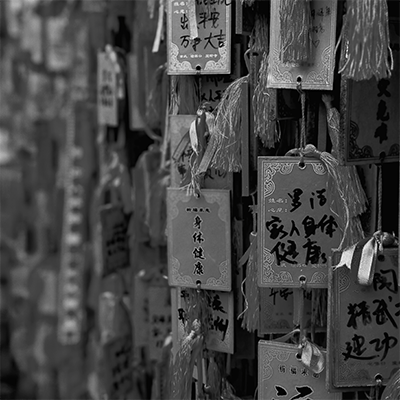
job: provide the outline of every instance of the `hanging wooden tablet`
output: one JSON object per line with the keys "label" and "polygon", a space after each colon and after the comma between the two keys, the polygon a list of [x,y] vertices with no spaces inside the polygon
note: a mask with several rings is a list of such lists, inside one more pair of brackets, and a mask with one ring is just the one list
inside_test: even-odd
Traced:
{"label": "hanging wooden tablet", "polygon": [[199,198],[187,195],[186,191],[181,189],[167,188],[167,210],[168,220],[167,224],[168,240],[168,273],[170,285],[197,288],[210,290],[231,291],[231,267],[230,194],[229,190],[217,190],[203,189]]}
{"label": "hanging wooden tablet", "polygon": [[325,387],[325,370],[317,374],[306,368],[297,356],[299,352],[299,347],[295,345],[270,341],[260,340],[258,346],[258,400],[273,399],[280,399],[284,400],[297,399],[311,399],[337,400],[341,399],[341,393],[329,393]]}
{"label": "hanging wooden tablet", "polygon": [[389,79],[382,79],[378,81],[374,78],[364,81],[356,81],[345,79],[341,79],[341,97],[340,101],[341,121],[339,148],[339,161],[343,164],[367,164],[379,162],[382,155],[384,162],[399,162],[399,135],[398,130],[400,123],[400,115],[398,111],[400,78],[399,33],[399,23],[391,22],[390,27],[391,42],[393,49],[394,68]]}
{"label": "hanging wooden tablet", "polygon": [[105,276],[120,269],[127,268],[129,265],[129,247],[127,231],[128,227],[128,222],[123,210],[122,205],[113,205],[109,205],[101,206],[99,211],[102,228],[102,239],[103,261],[103,276]]}
{"label": "hanging wooden tablet", "polygon": [[148,291],[149,301],[149,347],[149,356],[151,361],[160,361],[162,356],[163,348],[165,339],[171,331],[171,309],[170,288],[167,286],[150,286]]}
{"label": "hanging wooden tablet", "polygon": [[342,236],[339,218],[334,212],[336,204],[332,202],[333,190],[328,185],[328,170],[320,160],[304,159],[304,169],[299,163],[299,158],[287,157],[258,157],[258,171],[259,175],[258,186],[259,199],[258,228],[259,243],[258,247],[260,263],[259,262],[258,282],[260,287],[300,287],[300,279],[304,279],[308,287],[321,288],[327,286],[327,262],[332,248],[338,247]]}
{"label": "hanging wooden tablet", "polygon": [[[207,291],[209,311],[210,310],[207,329],[206,340],[206,348],[215,351],[233,354],[234,350],[234,333],[233,292],[228,293],[212,291]],[[172,326],[173,344],[178,346],[185,336],[188,329],[187,323],[188,301],[188,293],[182,287],[175,290],[171,290]]]}
{"label": "hanging wooden tablet", "polygon": [[97,63],[98,67],[97,72],[97,95],[98,123],[102,125],[107,125],[113,127],[118,127],[118,105],[116,60],[111,60],[111,53],[107,52],[99,52],[97,56]]}
{"label": "hanging wooden tablet", "polygon": [[[260,293],[260,324],[258,332],[259,336],[267,334],[287,333],[293,329],[294,325],[294,316],[293,312],[295,301],[293,294],[293,290],[289,288],[261,288]],[[307,291],[303,291],[304,299],[305,327],[307,330],[311,330],[312,306],[312,294],[311,289]],[[326,327],[318,326],[314,327],[315,331],[325,331]]]}
{"label": "hanging wooden tablet", "polygon": [[226,0],[210,3],[206,1],[194,1],[168,0],[167,39],[168,65],[168,74],[174,75],[189,74],[230,74],[231,44],[231,11],[232,5],[230,0]]}
{"label": "hanging wooden tablet", "polygon": [[[297,63],[293,62],[283,62],[281,57],[282,53],[281,21],[280,12],[281,4],[287,0],[271,1],[270,50],[270,54],[268,76],[268,87],[273,88],[288,88],[295,89],[300,82],[303,89],[318,90],[332,90],[333,84],[334,64],[335,60],[334,55],[336,28],[337,6],[336,0],[321,0],[305,1],[306,7],[310,7],[310,19],[308,28],[311,36],[311,47],[307,61]],[[292,33],[297,37],[301,32]],[[293,20],[288,22],[293,24]]]}
{"label": "hanging wooden tablet", "polygon": [[[357,281],[358,269],[356,265],[351,265],[351,269],[346,265],[338,266],[329,270],[329,283],[328,326],[332,328],[328,330],[328,382],[331,387],[344,389],[349,388],[374,386],[376,374],[381,375],[383,386],[387,383],[393,371],[400,367],[399,355],[400,351],[399,336],[400,295],[398,283],[399,269],[399,262],[398,249],[383,249],[378,256],[371,286],[359,285]],[[338,264],[341,253],[335,253],[332,258],[332,265]]]}

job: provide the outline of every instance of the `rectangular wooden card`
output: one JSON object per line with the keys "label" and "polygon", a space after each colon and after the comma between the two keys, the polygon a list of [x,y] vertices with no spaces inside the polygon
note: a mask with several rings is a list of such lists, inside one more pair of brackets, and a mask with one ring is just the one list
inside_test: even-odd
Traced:
{"label": "rectangular wooden card", "polygon": [[280,61],[280,10],[281,0],[271,1],[270,50],[267,87],[276,88],[296,89],[300,79],[302,89],[317,90],[332,90],[333,86],[334,67],[335,57],[334,53],[336,32],[337,0],[310,0],[312,25],[310,26],[312,38],[312,59],[307,63],[302,64],[284,63]]}
{"label": "rectangular wooden card", "polygon": [[259,287],[300,287],[300,279],[304,278],[307,286],[311,288],[320,288],[327,287],[327,262],[332,248],[338,247],[342,236],[340,224],[337,217],[331,209],[332,205],[331,193],[328,189],[328,172],[322,161],[311,159],[304,159],[304,169],[299,164],[299,157],[259,157],[258,180],[258,190],[259,202],[258,222],[259,236],[258,249],[260,261],[258,275]]}
{"label": "rectangular wooden card", "polygon": [[339,154],[339,161],[343,164],[368,164],[380,162],[380,156],[384,154],[383,162],[399,162],[399,133],[400,119],[399,106],[400,66],[399,45],[400,41],[399,32],[399,21],[389,23],[390,36],[393,53],[394,68],[390,79],[384,79],[377,81],[374,77],[367,81],[357,81],[342,79],[341,84],[341,95],[340,100],[341,122]]}
{"label": "rectangular wooden card", "polygon": [[258,400],[274,399],[291,400],[297,399],[320,400],[337,400],[341,399],[341,393],[329,393],[325,387],[325,370],[317,374],[306,368],[296,356],[299,351],[299,347],[291,344],[260,340],[258,344]]}
{"label": "rectangular wooden card", "polygon": [[186,190],[167,188],[167,212],[168,218],[167,222],[168,240],[168,265],[169,285],[197,288],[199,283],[202,289],[210,290],[231,291],[231,239],[230,192],[225,190],[202,189],[200,199],[187,194]]}
{"label": "rectangular wooden card", "polygon": [[[169,126],[171,141],[171,187],[179,187],[190,182],[189,167],[190,158],[193,153],[190,143],[189,134],[190,124],[196,119],[196,115],[169,115]],[[204,181],[204,187],[207,189],[230,189],[233,181],[232,173],[219,171],[214,168],[209,168],[205,174]]]}
{"label": "rectangular wooden card", "polygon": [[[260,326],[258,332],[259,336],[270,334],[287,333],[294,328],[294,307],[296,306],[294,296],[293,290],[289,288],[260,288]],[[312,302],[312,290],[307,290],[303,292],[304,298],[305,328],[310,331],[311,328]],[[326,327],[316,327],[314,331],[326,331]]]}
{"label": "rectangular wooden card", "polygon": [[97,59],[98,64],[97,77],[97,93],[98,99],[97,103],[98,115],[98,123],[101,125],[106,125],[114,127],[118,127],[118,109],[117,86],[117,75],[114,64],[105,52],[99,52]]}
{"label": "rectangular wooden card", "polygon": [[[215,1],[209,4],[207,0],[193,0],[189,1],[173,0],[168,0],[167,11],[167,28],[168,74],[174,75],[191,74],[230,74],[231,62],[231,16],[232,0]],[[198,37],[192,40],[190,38],[191,11],[187,3],[194,2],[195,13],[193,26],[197,26]]]}
{"label": "rectangular wooden card", "polygon": [[[233,354],[234,350],[234,316],[233,293],[210,291],[206,293],[209,297],[209,307],[211,312],[211,316],[208,322],[208,331],[206,341],[206,348],[215,351]],[[171,291],[172,313],[172,323],[173,343],[179,348],[180,343],[187,334],[187,325],[186,315],[188,308],[186,299],[188,295],[184,288],[177,288]]]}
{"label": "rectangular wooden card", "polygon": [[161,359],[163,347],[165,339],[171,331],[171,309],[170,288],[167,286],[150,286],[148,290],[148,303],[149,315],[148,319],[149,323],[149,356],[151,361],[160,361]]}
{"label": "rectangular wooden card", "polygon": [[102,239],[103,261],[103,277],[119,269],[127,268],[129,265],[129,246],[127,232],[128,226],[128,222],[123,211],[122,206],[116,205],[106,205],[100,207],[100,217],[102,228]]}
{"label": "rectangular wooden card", "polygon": [[[339,388],[359,388],[375,385],[375,375],[382,375],[383,385],[387,383],[392,373],[400,366],[399,322],[400,308],[400,296],[398,283],[399,269],[399,258],[397,249],[385,249],[378,256],[373,282],[371,286],[362,286],[357,283],[357,268],[350,269],[345,265],[329,269],[329,280],[328,325],[332,328],[328,330],[328,362],[329,368],[328,379],[330,387]],[[340,261],[340,254],[336,252],[333,256],[333,266]]]}

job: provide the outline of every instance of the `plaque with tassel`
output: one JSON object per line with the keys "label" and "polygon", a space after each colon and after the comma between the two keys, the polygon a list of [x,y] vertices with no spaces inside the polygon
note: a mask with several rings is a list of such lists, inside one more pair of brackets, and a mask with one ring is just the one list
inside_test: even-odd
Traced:
{"label": "plaque with tassel", "polygon": [[336,0],[317,0],[313,1],[305,0],[279,0],[271,2],[271,25],[270,29],[271,35],[269,59],[268,88],[280,88],[295,89],[300,82],[303,90],[332,90],[333,82],[335,55],[334,57],[335,44],[337,4]]}

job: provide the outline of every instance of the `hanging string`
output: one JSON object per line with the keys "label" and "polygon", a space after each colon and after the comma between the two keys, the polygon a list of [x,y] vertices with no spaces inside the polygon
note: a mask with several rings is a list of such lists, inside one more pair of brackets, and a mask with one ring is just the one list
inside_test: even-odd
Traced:
{"label": "hanging string", "polygon": [[300,143],[300,148],[305,148],[306,144],[306,100],[305,93],[302,89],[301,79],[299,76],[297,86],[297,91],[298,91],[300,95],[301,107],[301,115],[302,113],[301,122]]}
{"label": "hanging string", "polygon": [[378,165],[378,213],[377,228],[378,232],[382,232],[382,166],[380,165]]}

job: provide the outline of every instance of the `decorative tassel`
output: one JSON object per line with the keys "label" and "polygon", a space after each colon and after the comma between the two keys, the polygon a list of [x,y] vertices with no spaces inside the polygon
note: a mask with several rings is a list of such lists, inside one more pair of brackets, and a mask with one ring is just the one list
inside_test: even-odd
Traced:
{"label": "decorative tassel", "polygon": [[253,332],[258,329],[259,319],[259,291],[257,283],[257,233],[252,232],[250,236],[250,246],[239,262],[239,267],[241,267],[247,262],[246,278],[242,281],[242,293],[245,300],[245,309],[238,317],[238,319],[243,317],[242,324],[242,328],[250,332]]}
{"label": "decorative tassel", "polygon": [[194,320],[190,327],[191,331],[182,342],[178,352],[176,358],[173,368],[171,395],[171,399],[178,400],[191,398],[191,388],[194,365],[202,348],[203,342],[203,336],[201,333],[201,324],[198,320]]}
{"label": "decorative tassel", "polygon": [[277,120],[276,109],[276,89],[271,88],[267,88],[268,66],[268,56],[266,52],[264,52],[259,71],[257,84],[255,88],[252,101],[254,117],[254,132],[260,139],[265,147],[269,148],[273,148],[279,139],[276,120]]}
{"label": "decorative tassel", "polygon": [[312,50],[311,45],[311,12],[309,0],[281,0],[280,5],[280,29],[281,49],[280,58],[283,63],[304,63],[311,59],[311,54]]}
{"label": "decorative tassel", "polygon": [[190,167],[188,172],[191,176],[190,183],[186,186],[188,195],[194,195],[199,196],[201,187],[203,186],[204,176],[208,169],[216,149],[216,141],[215,118],[213,114],[205,111],[204,106],[197,110],[197,117],[191,124],[189,131],[189,136],[190,142],[193,152],[190,159]]}
{"label": "decorative tassel", "polygon": [[[366,195],[363,189],[355,166],[338,166],[338,170],[342,180],[346,185],[345,189],[347,194],[347,199],[356,199],[356,201],[349,201],[350,215],[352,220],[350,226],[350,237],[362,239],[364,236],[360,220],[358,216],[366,211],[368,200]],[[326,107],[327,113],[328,132],[332,143],[332,156],[336,158],[338,157],[339,151],[340,115],[337,109],[332,106],[333,96],[329,94],[323,94],[322,99]],[[353,240],[353,243],[349,243],[348,246],[356,242]]]}
{"label": "decorative tassel", "polygon": [[158,129],[163,131],[165,120],[166,106],[167,98],[169,91],[169,81],[167,73],[167,65],[163,64],[158,67],[154,74],[154,78],[153,79],[154,85],[151,90],[149,96],[147,100],[147,104],[146,121],[148,125],[151,129]]}
{"label": "decorative tassel", "polygon": [[220,171],[233,172],[239,172],[241,169],[241,139],[242,107],[241,101],[242,89],[242,84],[248,83],[249,76],[247,75],[236,80],[229,85],[225,91],[219,104],[216,109],[215,127],[216,131],[216,150],[211,162],[210,166],[215,168]]}
{"label": "decorative tassel", "polygon": [[389,380],[382,394],[381,399],[382,400],[393,400],[400,399],[400,367],[392,376]]}
{"label": "decorative tassel", "polygon": [[225,385],[224,389],[220,398],[222,400],[242,400],[234,394],[234,389],[230,383],[225,379],[224,381]]}
{"label": "decorative tassel", "polygon": [[221,389],[222,377],[218,365],[215,360],[214,356],[210,356],[209,361],[207,372],[207,379],[208,385],[204,389],[208,395],[210,400],[217,400],[221,398]]}
{"label": "decorative tassel", "polygon": [[393,67],[393,58],[390,46],[388,15],[388,9],[386,0],[347,0],[347,13],[343,19],[343,24],[339,42],[342,41],[342,45],[341,58],[339,64],[339,71],[345,78],[357,81],[371,79],[374,75],[377,80],[390,78]]}

